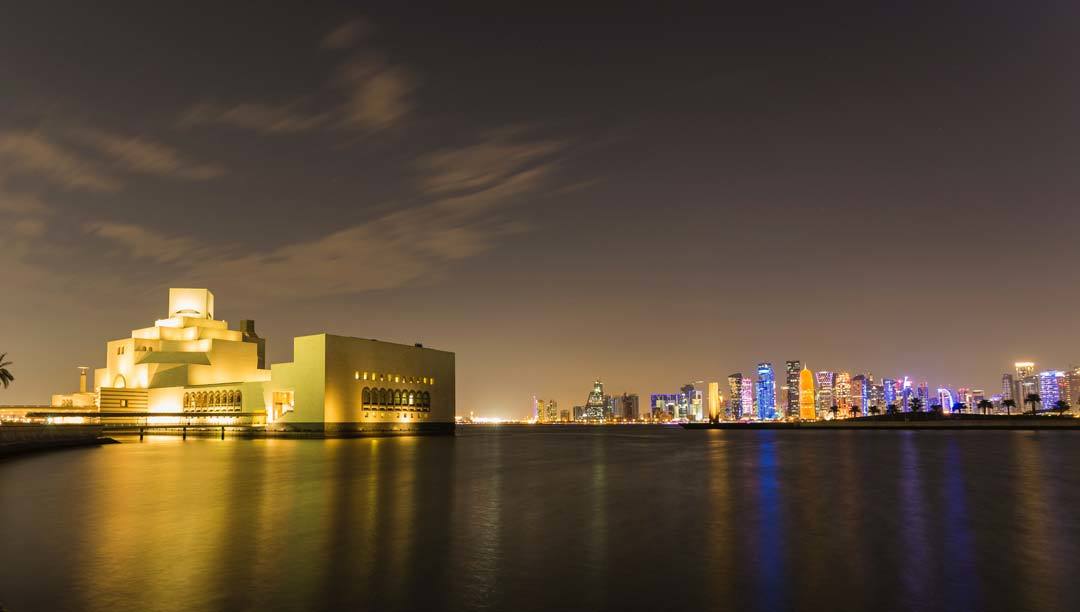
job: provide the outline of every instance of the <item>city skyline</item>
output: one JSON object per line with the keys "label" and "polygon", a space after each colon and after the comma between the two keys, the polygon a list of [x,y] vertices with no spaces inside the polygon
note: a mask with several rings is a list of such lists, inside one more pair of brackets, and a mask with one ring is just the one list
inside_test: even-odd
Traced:
{"label": "city skyline", "polygon": [[[0,342],[18,377],[0,403],[46,402],[55,381],[73,377],[69,363],[100,367],[98,339],[122,334],[170,287],[214,287],[228,320],[257,319],[270,362],[292,360],[288,339],[317,331],[455,348],[459,357],[458,407],[464,412],[523,414],[533,392],[575,405],[583,378],[602,376],[611,389],[676,389],[686,380],[752,370],[757,361],[772,361],[781,395],[785,360],[797,355],[814,369],[851,367],[992,388],[1001,366],[1022,357],[1066,367],[1076,359],[1068,339],[1080,337],[1076,275],[1079,184],[1072,162],[1080,151],[1077,89],[1070,64],[1077,5],[886,7],[793,5],[778,11],[752,5],[678,16],[650,6],[560,14],[555,8],[495,7],[462,15],[444,7],[377,1],[363,7],[278,3],[255,12],[240,7],[190,3],[175,12],[147,3],[116,2],[117,21],[93,7],[16,3],[0,25],[0,75],[8,92],[0,103],[0,242],[8,255]],[[1015,279],[1041,279],[1034,298]]]}
{"label": "city skyline", "polygon": [[[870,407],[875,406],[883,412],[890,403],[906,410],[912,399],[918,399],[923,411],[939,403],[948,412],[956,402],[962,402],[966,410],[975,411],[979,399],[993,400],[996,410],[1004,398],[1015,401],[1017,410],[1024,411],[1024,397],[1032,393],[1040,395],[1042,409],[1048,409],[1058,400],[1063,400],[1074,408],[1080,404],[1080,365],[1042,369],[1036,361],[1021,360],[1011,363],[1012,371],[1006,370],[999,376],[996,384],[981,386],[955,381],[928,381],[905,375],[895,378],[875,376],[872,371],[854,370],[819,370],[799,369],[794,378],[797,391],[793,396],[797,413],[793,414],[781,410],[780,396],[774,392],[772,417],[762,415],[761,397],[765,389],[758,374],[764,373],[775,388],[775,373],[770,362],[759,362],[750,373],[732,372],[722,377],[711,377],[670,386],[681,390],[674,392],[655,389],[623,388],[617,393],[651,397],[649,408],[655,413],[660,402],[675,407],[675,419],[679,418],[679,403],[688,389],[693,389],[699,394],[706,390],[710,395],[699,395],[702,409],[697,420],[708,419],[711,394],[716,391],[729,418],[734,411],[747,411],[746,399],[752,399],[753,420],[767,420],[805,415],[801,409],[801,392],[807,380],[814,391],[813,408],[818,419],[835,403],[845,412],[852,407],[858,408],[861,415],[867,415]],[[476,416],[492,417],[507,420],[527,420],[535,414],[536,400],[533,396],[533,410],[517,414],[513,411],[494,415],[475,412]],[[605,392],[603,378],[596,378],[586,400],[574,407],[584,410],[584,404],[596,397],[616,397]],[[561,421],[598,420],[595,412],[588,417],[571,411]],[[802,360],[785,360],[787,372],[794,363],[809,368]],[[846,374],[848,383],[839,382]],[[642,420],[646,418],[646,412],[640,412]],[[836,391],[846,384],[846,391]],[[547,419],[552,423],[560,419]]]}

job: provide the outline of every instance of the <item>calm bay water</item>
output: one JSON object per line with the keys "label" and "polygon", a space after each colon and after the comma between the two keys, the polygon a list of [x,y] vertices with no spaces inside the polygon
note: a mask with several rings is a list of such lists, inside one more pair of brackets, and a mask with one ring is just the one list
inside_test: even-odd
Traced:
{"label": "calm bay water", "polygon": [[124,444],[35,455],[0,462],[0,602],[11,612],[71,610],[116,611],[186,610],[656,610],[685,608],[745,610],[1080,610],[1076,563],[1080,549],[1080,434],[1069,432],[720,432],[658,427],[460,429],[456,438],[363,439],[330,441],[125,439]]}

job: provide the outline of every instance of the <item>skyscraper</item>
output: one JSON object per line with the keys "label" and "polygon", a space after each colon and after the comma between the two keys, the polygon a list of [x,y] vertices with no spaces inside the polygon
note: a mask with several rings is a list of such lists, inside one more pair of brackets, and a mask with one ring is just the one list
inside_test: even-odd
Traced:
{"label": "skyscraper", "polygon": [[744,411],[742,400],[742,395],[743,377],[741,373],[734,373],[727,376],[729,390],[728,403],[728,412],[729,418],[736,420],[742,418]]}
{"label": "skyscraper", "polygon": [[897,381],[893,379],[886,378],[882,380],[883,392],[883,400],[886,406],[898,406],[898,399],[899,391]]}
{"label": "skyscraper", "polygon": [[1059,401],[1064,401],[1068,402],[1069,393],[1068,380],[1064,371],[1046,371],[1038,374],[1039,388],[1038,392],[1040,396],[1042,408],[1047,410],[1055,408],[1055,404]]}
{"label": "skyscraper", "polygon": [[803,420],[815,420],[817,417],[815,409],[816,398],[814,386],[814,376],[805,366],[800,373],[798,386],[799,418]]}
{"label": "skyscraper", "polygon": [[624,393],[621,398],[621,417],[626,420],[631,421],[637,420],[641,418],[639,404],[639,398],[637,394],[632,394]]}
{"label": "skyscraper", "polygon": [[605,415],[606,405],[603,389],[603,383],[599,380],[595,380],[593,389],[589,394],[585,405],[583,417],[587,420],[603,420]]}
{"label": "skyscraper", "polygon": [[834,403],[834,391],[835,373],[826,371],[821,371],[816,373],[817,391],[816,406],[817,414],[821,416],[830,414],[830,408]]}
{"label": "skyscraper", "polygon": [[557,422],[559,420],[560,416],[557,403],[555,400],[548,400],[545,409],[545,418],[544,422],[551,423]]}
{"label": "skyscraper", "polygon": [[757,370],[758,377],[757,382],[757,391],[758,417],[763,420],[777,418],[776,403],[775,375],[771,363],[767,362],[758,363]]}
{"label": "skyscraper", "polygon": [[1035,364],[1032,362],[1018,362],[1014,363],[1016,383],[1016,392],[1014,399],[1021,408],[1028,395],[1033,394],[1038,394],[1040,385],[1039,377],[1034,372]]}
{"label": "skyscraper", "polygon": [[800,387],[800,373],[802,369],[802,365],[801,360],[787,360],[785,364],[786,377],[785,386],[788,390],[785,408],[787,417],[793,418],[798,417],[800,412],[800,400],[801,396]]}
{"label": "skyscraper", "polygon": [[719,382],[710,382],[708,385],[708,414],[710,422],[717,422],[723,418],[722,396],[720,392],[720,386]]}
{"label": "skyscraper", "polygon": [[1067,374],[1068,384],[1069,382],[1070,395],[1069,402],[1075,407],[1080,407],[1080,367],[1071,367]]}
{"label": "skyscraper", "polygon": [[680,394],[652,394],[650,397],[650,404],[651,418],[656,421],[667,421],[676,418],[675,416],[680,397]]}
{"label": "skyscraper", "polygon": [[697,421],[702,420],[704,412],[704,398],[701,390],[696,389],[693,383],[688,383],[681,388],[680,398],[676,418],[683,419],[690,421]]}
{"label": "skyscraper", "polygon": [[1009,373],[1004,373],[1002,376],[1001,393],[1001,400],[1010,400],[1017,401],[1017,399],[1014,395],[1016,391],[1015,379],[1013,375]]}
{"label": "skyscraper", "polygon": [[865,375],[861,374],[857,374],[851,378],[851,406],[857,410],[859,414],[865,416],[867,413],[867,397],[869,391]]}
{"label": "skyscraper", "polygon": [[839,416],[844,417],[850,416],[849,412],[851,404],[851,375],[847,372],[840,372],[836,374],[833,393],[834,395],[834,402],[839,408]]}

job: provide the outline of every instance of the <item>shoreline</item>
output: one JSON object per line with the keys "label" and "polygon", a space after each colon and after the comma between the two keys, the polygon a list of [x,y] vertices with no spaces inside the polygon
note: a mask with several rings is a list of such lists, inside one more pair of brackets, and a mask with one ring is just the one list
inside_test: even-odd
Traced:
{"label": "shoreline", "polygon": [[0,460],[19,455],[45,451],[117,443],[117,441],[102,435],[104,429],[99,425],[48,425],[26,424],[0,424]]}

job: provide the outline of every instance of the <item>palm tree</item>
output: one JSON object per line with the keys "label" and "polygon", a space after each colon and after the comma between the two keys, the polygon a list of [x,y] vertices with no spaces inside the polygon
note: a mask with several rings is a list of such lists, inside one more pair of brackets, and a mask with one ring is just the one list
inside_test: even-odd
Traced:
{"label": "palm tree", "polygon": [[859,416],[860,411],[858,407],[854,405],[852,405],[849,410],[850,414],[852,418],[855,418]]}
{"label": "palm tree", "polygon": [[931,405],[930,410],[934,413],[939,415],[943,414],[943,406],[939,403],[935,403]]}
{"label": "palm tree", "polygon": [[836,419],[838,415],[839,411],[839,406],[835,404],[832,404],[828,409],[829,413],[832,415],[833,419]]}
{"label": "palm tree", "polygon": [[6,360],[6,353],[2,353],[0,356],[0,384],[2,384],[5,389],[9,387],[10,383],[16,379],[6,367],[14,363]]}
{"label": "palm tree", "polygon": [[983,414],[986,415],[988,414],[989,410],[993,408],[993,402],[987,399],[982,399],[977,402],[977,407],[982,410]]}
{"label": "palm tree", "polygon": [[895,414],[897,411],[897,405],[892,403],[891,403],[887,405],[886,409],[886,413],[889,414]]}
{"label": "palm tree", "polygon": [[1012,399],[1006,399],[1002,401],[1002,405],[1006,410],[1007,416],[1011,416],[1011,409],[1016,408],[1016,402]]}
{"label": "palm tree", "polygon": [[915,397],[910,399],[909,405],[912,412],[921,412],[923,405],[922,399]]}
{"label": "palm tree", "polygon": [[1052,410],[1058,413],[1059,416],[1061,416],[1067,411],[1071,408],[1071,407],[1068,401],[1058,399],[1053,405]]}
{"label": "palm tree", "polygon": [[868,410],[869,413],[873,415],[879,415],[881,411],[879,407],[876,405],[871,405]]}
{"label": "palm tree", "polygon": [[961,402],[955,402],[952,407],[952,412],[957,413],[957,412],[962,413],[967,407],[965,403]]}
{"label": "palm tree", "polygon": [[1036,406],[1042,403],[1041,396],[1037,393],[1030,393],[1025,396],[1024,403],[1031,405],[1031,412],[1032,416],[1037,416]]}

